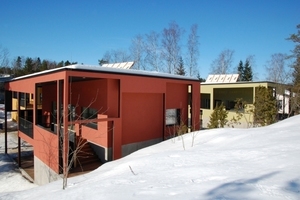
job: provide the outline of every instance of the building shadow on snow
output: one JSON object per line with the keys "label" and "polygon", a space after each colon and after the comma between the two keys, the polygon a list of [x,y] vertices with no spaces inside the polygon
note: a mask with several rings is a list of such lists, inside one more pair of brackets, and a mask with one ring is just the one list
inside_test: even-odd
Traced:
{"label": "building shadow on snow", "polygon": [[300,199],[300,179],[296,179],[289,181],[283,189],[285,191],[287,191],[293,194],[298,198],[296,199]]}
{"label": "building shadow on snow", "polygon": [[9,155],[4,154],[0,153],[0,160],[2,164],[0,164],[0,174],[4,173],[13,172],[17,171],[18,167],[14,161],[9,157]]}
{"label": "building shadow on snow", "polygon": [[253,189],[253,184],[257,183],[262,180],[267,179],[279,173],[280,172],[273,172],[251,179],[243,179],[230,182],[222,184],[206,193],[206,196],[208,196],[208,199],[214,200],[219,199],[227,199],[234,200],[247,199],[248,193],[252,191]]}

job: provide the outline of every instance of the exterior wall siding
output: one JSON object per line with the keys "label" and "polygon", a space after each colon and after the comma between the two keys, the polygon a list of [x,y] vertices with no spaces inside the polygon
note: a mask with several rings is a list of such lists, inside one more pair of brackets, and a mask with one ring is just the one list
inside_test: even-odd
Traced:
{"label": "exterior wall siding", "polygon": [[[53,111],[61,107],[64,121],[61,125],[64,127],[70,127],[75,124],[75,128],[77,136],[88,140],[92,145],[98,155],[104,162],[120,158],[147,146],[160,142],[168,137],[166,125],[166,109],[180,109],[181,120],[186,124],[188,123],[188,118],[192,115],[188,115],[189,104],[194,106],[189,108],[196,115],[194,124],[195,130],[199,130],[199,124],[200,88],[200,84],[195,80],[149,76],[144,76],[126,74],[108,73],[74,70],[62,70],[60,71],[52,71],[48,73],[25,77],[8,82],[5,86],[7,90],[33,94],[33,120],[34,136],[32,140],[20,131],[19,136],[26,140],[33,145],[36,168],[35,169],[38,184],[43,184],[48,181],[57,180],[59,176],[61,166],[59,155],[59,150],[64,146],[63,150],[66,152],[67,141],[63,144],[59,144],[59,134],[56,133],[57,129],[57,122],[62,120],[56,120],[57,114]],[[96,129],[90,128],[81,124],[83,108],[91,108],[98,111],[97,118],[92,122],[98,125]],[[72,121],[68,121],[70,114],[70,105],[75,108],[76,117]],[[39,105],[42,101],[41,111],[37,112],[35,102]],[[42,96],[35,97],[35,92],[42,92]],[[187,90],[189,85],[194,89],[191,91]],[[60,98],[61,106],[57,106]],[[189,97],[193,96],[189,103]],[[189,95],[190,91],[194,95]],[[41,120],[43,124],[38,124]]]}

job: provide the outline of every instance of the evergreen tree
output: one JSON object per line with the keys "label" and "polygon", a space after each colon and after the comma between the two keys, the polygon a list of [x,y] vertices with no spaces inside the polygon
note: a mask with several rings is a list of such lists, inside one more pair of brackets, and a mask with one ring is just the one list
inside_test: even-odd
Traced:
{"label": "evergreen tree", "polygon": [[42,66],[40,58],[39,57],[34,61],[33,66],[33,71],[37,72],[41,71],[41,66]]}
{"label": "evergreen tree", "polygon": [[67,66],[72,64],[67,60],[66,62],[65,60],[64,66]]}
{"label": "evergreen tree", "polygon": [[100,60],[98,60],[99,65],[102,66],[104,64],[108,64],[109,62],[109,61],[102,59]]}
{"label": "evergreen tree", "polygon": [[286,39],[293,41],[295,45],[294,49],[292,51],[292,55],[289,57],[293,59],[292,70],[293,70],[292,74],[293,80],[293,85],[292,89],[293,95],[291,98],[291,107],[295,115],[296,114],[300,114],[300,24],[298,24],[297,27],[298,30],[296,34],[291,34],[289,38]]}
{"label": "evergreen tree", "polygon": [[239,76],[239,80],[242,81],[252,81],[253,79],[253,75],[252,68],[248,59],[247,58],[244,66],[242,61],[240,61],[237,69]]}
{"label": "evergreen tree", "polygon": [[289,38],[286,39],[290,40],[295,43],[295,46],[293,50],[292,51],[292,55],[290,57],[294,59],[294,63],[292,64],[293,72],[293,81],[294,85],[300,84],[300,24],[297,25],[298,32],[295,34],[291,34]]}
{"label": "evergreen tree", "polygon": [[64,61],[62,61],[58,63],[56,67],[59,68],[59,67],[63,67],[64,65]]}
{"label": "evergreen tree", "polygon": [[244,69],[243,72],[243,81],[252,81],[253,77],[252,69],[250,63],[248,59],[247,59],[245,63]]}
{"label": "evergreen tree", "polygon": [[275,122],[276,122],[277,108],[276,98],[274,96],[271,90],[265,87],[261,86],[259,86],[256,90],[256,91],[253,114],[254,120],[254,124],[259,126],[263,126],[271,124]]}
{"label": "evergreen tree", "polygon": [[41,71],[49,69],[48,68],[48,61],[47,60],[43,60],[41,66],[41,70],[40,68]]}
{"label": "evergreen tree", "polygon": [[200,82],[205,82],[207,80],[203,78],[202,79],[199,73],[198,71],[197,77]]}
{"label": "evergreen tree", "polygon": [[243,81],[243,76],[242,78],[244,71],[244,69],[243,62],[240,60],[237,71],[238,71],[239,76],[239,80],[242,81]]}
{"label": "evergreen tree", "polygon": [[208,124],[208,128],[222,128],[227,124],[228,120],[227,121],[228,112],[222,102],[220,106],[217,104],[213,112],[210,117],[210,120]]}
{"label": "evergreen tree", "polygon": [[27,57],[25,61],[24,69],[23,70],[23,74],[29,74],[34,72],[34,66],[33,59],[29,57]]}
{"label": "evergreen tree", "polygon": [[14,60],[13,67],[13,73],[15,77],[17,77],[21,75],[22,75],[22,66],[23,68],[22,63],[22,59],[19,55],[17,58],[17,59]]}
{"label": "evergreen tree", "polygon": [[179,65],[175,70],[175,74],[185,76],[186,72],[185,71],[184,65],[182,57],[180,57],[179,64]]}

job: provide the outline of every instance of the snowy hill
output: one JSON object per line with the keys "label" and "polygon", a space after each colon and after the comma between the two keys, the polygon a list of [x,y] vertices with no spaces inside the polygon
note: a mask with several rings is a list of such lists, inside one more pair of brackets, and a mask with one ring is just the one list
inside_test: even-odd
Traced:
{"label": "snowy hill", "polygon": [[200,131],[185,135],[181,138],[171,139],[156,145],[138,151],[126,157],[106,164],[91,173],[68,179],[68,186],[67,190],[62,190],[62,181],[54,182],[44,186],[18,192],[0,193],[0,199],[122,199],[300,199],[300,116],[296,116],[267,127],[248,129],[219,129]]}

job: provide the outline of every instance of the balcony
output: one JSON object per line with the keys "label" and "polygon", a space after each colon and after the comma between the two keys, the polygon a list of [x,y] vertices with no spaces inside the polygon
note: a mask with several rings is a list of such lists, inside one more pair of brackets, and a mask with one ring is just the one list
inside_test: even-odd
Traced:
{"label": "balcony", "polygon": [[19,117],[19,130],[23,132],[25,134],[31,138],[33,138],[33,123],[29,121],[24,119],[24,118]]}

